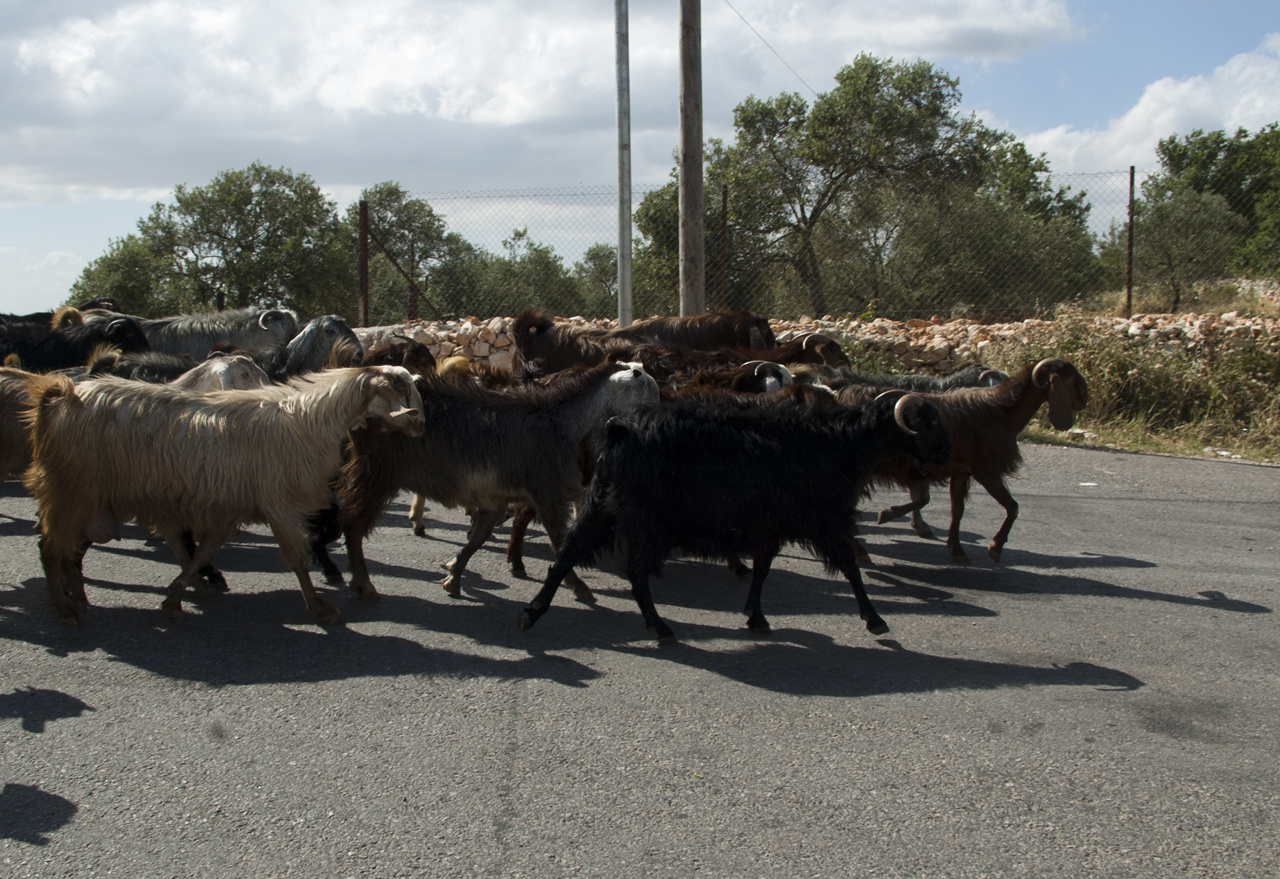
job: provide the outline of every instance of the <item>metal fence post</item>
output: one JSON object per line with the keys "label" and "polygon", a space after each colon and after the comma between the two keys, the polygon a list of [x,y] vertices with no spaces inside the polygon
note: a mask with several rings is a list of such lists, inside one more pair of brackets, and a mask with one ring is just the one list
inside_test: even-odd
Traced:
{"label": "metal fence post", "polygon": [[1131,165],[1129,171],[1128,221],[1127,238],[1126,291],[1125,302],[1125,317],[1132,317],[1133,260],[1134,232],[1135,175],[1135,166]]}

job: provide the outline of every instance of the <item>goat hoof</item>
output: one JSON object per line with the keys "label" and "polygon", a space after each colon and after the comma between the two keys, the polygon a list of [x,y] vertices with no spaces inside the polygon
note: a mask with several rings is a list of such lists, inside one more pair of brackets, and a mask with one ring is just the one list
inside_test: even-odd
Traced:
{"label": "goat hoof", "polygon": [[413,535],[417,537],[425,538],[428,536],[425,527],[421,525],[415,525],[413,529]]}
{"label": "goat hoof", "polygon": [[593,592],[584,585],[580,588],[574,587],[574,599],[579,602],[587,604],[597,604],[597,599]]}
{"label": "goat hoof", "polygon": [[1002,547],[993,543],[988,547],[988,555],[994,562],[999,563],[1002,556]]}
{"label": "goat hoof", "polygon": [[457,598],[461,596],[461,587],[459,579],[451,573],[441,582],[441,586],[447,594],[452,597]]}
{"label": "goat hoof", "polygon": [[749,577],[751,573],[750,569],[740,562],[737,564],[730,564],[729,566],[733,574],[740,579],[745,579]]}
{"label": "goat hoof", "polygon": [[71,626],[80,624],[80,619],[78,614],[73,610],[64,610],[58,614],[58,622],[63,625]]}
{"label": "goat hoof", "polygon": [[529,609],[524,609],[519,615],[517,620],[520,631],[524,632],[533,626],[536,620]]}
{"label": "goat hoof", "polygon": [[317,611],[317,617],[320,624],[327,625],[340,625],[344,622],[341,613],[334,607],[329,605],[325,605]]}
{"label": "goat hoof", "polygon": [[874,635],[879,636],[889,633],[889,628],[885,622],[877,616],[867,621],[866,627],[869,632]]}
{"label": "goat hoof", "polygon": [[183,618],[183,609],[180,601],[171,602],[167,600],[162,603],[161,610],[165,617],[176,620]]}
{"label": "goat hoof", "polygon": [[512,563],[510,566],[510,572],[513,577],[520,579],[528,579],[527,573],[525,567],[522,563]]}
{"label": "goat hoof", "polygon": [[934,534],[930,527],[926,525],[922,525],[915,528],[917,535],[922,538],[930,540],[934,539]]}
{"label": "goat hoof", "polygon": [[664,623],[660,621],[656,625],[647,627],[649,632],[654,635],[657,641],[661,645],[669,645],[677,643],[676,637],[673,631]]}
{"label": "goat hoof", "polygon": [[950,558],[953,563],[960,564],[970,564],[970,560],[962,547],[954,546],[950,548]]}
{"label": "goat hoof", "polygon": [[892,509],[882,509],[877,516],[877,524],[884,524],[891,521],[897,517],[893,513]]}
{"label": "goat hoof", "polygon": [[332,572],[324,572],[323,576],[325,581],[328,585],[337,586],[346,585],[342,574],[338,571],[334,571]]}
{"label": "goat hoof", "polygon": [[380,600],[380,595],[371,584],[366,589],[358,590],[352,587],[352,591],[356,594],[359,599],[366,602],[376,602]]}
{"label": "goat hoof", "polygon": [[767,621],[763,620],[756,621],[748,620],[747,627],[752,634],[766,636],[771,634],[771,626]]}
{"label": "goat hoof", "polygon": [[203,578],[208,587],[219,592],[229,592],[229,586],[224,576],[219,572],[215,572],[207,575]]}

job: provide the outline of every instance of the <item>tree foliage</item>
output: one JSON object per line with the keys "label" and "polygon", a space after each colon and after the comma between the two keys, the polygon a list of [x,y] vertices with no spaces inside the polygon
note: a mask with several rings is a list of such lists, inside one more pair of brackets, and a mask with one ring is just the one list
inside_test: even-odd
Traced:
{"label": "tree foliage", "polygon": [[[1162,171],[1144,184],[1144,201],[1151,204],[1187,200],[1187,193],[1217,196],[1241,221],[1234,226],[1238,238],[1230,261],[1232,270],[1247,274],[1276,275],[1280,270],[1280,127],[1273,122],[1252,134],[1243,127],[1230,136],[1222,130],[1208,132],[1198,129],[1181,137],[1173,135],[1161,141],[1156,149]],[[1213,244],[1220,244],[1224,229],[1218,216],[1214,223],[1206,224],[1204,233]]]}
{"label": "tree foliage", "polygon": [[219,173],[208,185],[188,188],[184,183],[175,187],[172,204],[157,203],[149,216],[138,223],[139,236],[166,260],[176,294],[186,299],[184,309],[199,310],[246,307],[256,305],[290,307],[302,313],[351,312],[352,262],[334,203],[326,198],[309,176],[255,162],[246,169]]}
{"label": "tree foliage", "polygon": [[[1084,194],[1053,187],[1045,157],[1030,155],[1022,143],[959,113],[958,82],[926,62],[898,63],[864,54],[836,74],[836,87],[809,105],[796,93],[770,99],[748,98],[735,109],[735,142],[709,141],[706,191],[728,190],[729,231],[721,236],[716,199],[708,198],[707,229],[708,301],[718,284],[720,246],[728,247],[728,307],[753,307],[774,312],[927,314],[951,309],[974,312],[1039,310],[1100,283],[1087,224],[1089,208]],[[636,213],[642,240],[637,250],[637,300],[651,289],[672,290],[678,248],[674,186],[650,193]]]}
{"label": "tree foliage", "polygon": [[[434,273],[451,251],[446,242],[446,224],[426,200],[412,197],[398,182],[387,181],[363,190],[359,199],[367,202],[370,232],[370,317],[376,323],[386,324],[420,317],[421,296],[426,295],[428,312],[438,306],[431,291]],[[358,234],[360,204],[358,200],[347,208],[345,219],[349,237]]]}

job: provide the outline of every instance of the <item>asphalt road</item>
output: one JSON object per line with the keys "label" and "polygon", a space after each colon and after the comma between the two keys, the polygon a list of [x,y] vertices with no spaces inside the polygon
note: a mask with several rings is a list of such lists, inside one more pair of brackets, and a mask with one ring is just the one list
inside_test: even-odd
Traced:
{"label": "asphalt road", "polygon": [[[721,566],[675,560],[653,591],[681,643],[667,648],[651,643],[622,579],[588,570],[601,602],[590,608],[565,595],[528,634],[514,622],[537,585],[507,575],[498,544],[477,554],[457,600],[437,586],[464,529],[461,517],[433,509],[429,540],[412,538],[398,502],[367,549],[382,602],[370,605],[328,586],[348,625],[323,629],[311,620],[266,531],[251,530],[218,558],[233,591],[189,604],[183,621],[167,621],[157,609],[173,569],[164,550],[136,530],[87,556],[91,610],[81,627],[60,627],[48,607],[33,534],[33,505],[13,482],[0,490],[0,876],[370,876],[834,877],[1131,876],[1273,877],[1280,874],[1280,592],[1280,467],[1028,446],[1023,477],[1012,486],[1023,508],[1000,566],[982,552],[1002,514],[978,489],[963,523],[973,565],[951,566],[941,542],[919,540],[904,522],[863,528],[876,565],[865,571],[871,596],[892,632],[876,640],[860,624],[849,588],[794,548],[780,557],[763,595],[774,634],[755,638],[742,629],[746,587]],[[541,532],[533,532],[529,570],[540,575],[551,557]],[[927,516],[940,532],[947,518],[944,490]]]}

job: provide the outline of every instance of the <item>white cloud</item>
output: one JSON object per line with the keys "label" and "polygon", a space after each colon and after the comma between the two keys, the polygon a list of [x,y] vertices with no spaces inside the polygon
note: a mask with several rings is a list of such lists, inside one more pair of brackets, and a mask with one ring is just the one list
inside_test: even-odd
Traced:
{"label": "white cloud", "polygon": [[[770,35],[769,43],[790,48],[797,59],[829,57],[833,50],[847,62],[861,50],[898,57],[955,58],[985,62],[1015,59],[1040,42],[1073,38],[1079,34],[1063,0],[899,0],[890,4],[881,0],[822,0],[818,2],[777,3],[770,0],[737,0],[732,4],[757,30]],[[715,3],[703,15],[721,23],[740,22],[731,10]]]}
{"label": "white cloud", "polygon": [[1252,131],[1271,122],[1280,121],[1280,33],[1268,35],[1257,50],[1235,56],[1209,74],[1182,79],[1164,78],[1149,85],[1133,108],[1103,128],[1081,130],[1063,125],[1024,137],[1032,152],[1046,152],[1055,172],[1089,172],[1124,169],[1131,165],[1150,170],[1157,166],[1155,149],[1158,141],[1174,134],[1185,135],[1196,129],[1234,131],[1241,126]]}

